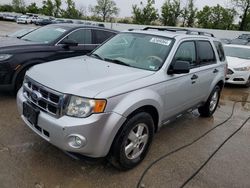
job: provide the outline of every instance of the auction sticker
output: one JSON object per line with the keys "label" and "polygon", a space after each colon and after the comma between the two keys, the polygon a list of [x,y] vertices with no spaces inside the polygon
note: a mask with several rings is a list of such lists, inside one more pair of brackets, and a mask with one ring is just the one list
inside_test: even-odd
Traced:
{"label": "auction sticker", "polygon": [[164,39],[160,38],[153,37],[150,41],[152,43],[161,44],[162,45],[169,46],[171,44],[171,40]]}
{"label": "auction sticker", "polygon": [[67,30],[61,28],[57,28],[56,30],[63,33],[64,32]]}

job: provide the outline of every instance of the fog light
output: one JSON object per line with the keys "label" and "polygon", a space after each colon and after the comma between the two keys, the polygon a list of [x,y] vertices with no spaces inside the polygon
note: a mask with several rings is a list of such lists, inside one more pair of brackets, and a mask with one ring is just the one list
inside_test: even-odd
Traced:
{"label": "fog light", "polygon": [[83,147],[86,143],[86,138],[80,135],[70,135],[68,138],[68,142],[69,146],[75,148],[79,148]]}

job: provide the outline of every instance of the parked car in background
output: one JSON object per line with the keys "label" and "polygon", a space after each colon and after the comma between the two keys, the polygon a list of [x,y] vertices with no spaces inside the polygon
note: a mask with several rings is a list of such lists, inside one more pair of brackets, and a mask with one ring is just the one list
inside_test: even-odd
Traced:
{"label": "parked car in background", "polygon": [[250,34],[242,34],[237,38],[241,39],[246,40],[249,42],[250,42]]}
{"label": "parked car in background", "polygon": [[31,23],[31,20],[30,16],[26,15],[21,15],[23,16],[18,17],[16,23],[17,21],[17,25],[18,24],[22,23],[25,24]]}
{"label": "parked car in background", "polygon": [[246,87],[250,87],[250,46],[234,45],[225,45],[224,47],[228,63],[228,70],[226,78],[226,83],[235,84],[245,85]]}
{"label": "parked car in background", "polygon": [[42,27],[20,38],[15,38],[5,37],[0,40],[0,90],[18,90],[22,84],[24,75],[27,70],[34,65],[54,60],[77,56],[86,54],[90,52],[102,43],[117,34],[117,31],[98,27],[73,24],[54,24]]}
{"label": "parked car in background", "polygon": [[155,134],[161,126],[181,116],[186,112],[197,108],[201,116],[206,117],[212,116],[218,105],[221,91],[225,82],[226,62],[221,42],[210,34],[202,32],[194,32],[187,30],[163,28],[146,28],[142,30],[128,31],[120,33],[105,43],[88,56],[82,56],[55,61],[48,64],[37,65],[27,72],[23,86],[19,91],[17,97],[17,106],[22,119],[36,134],[59,148],[72,154],[80,154],[95,158],[102,157],[107,157],[114,166],[121,169],[131,169],[140,163],[146,156]]}
{"label": "parked car in background", "polygon": [[239,38],[235,38],[237,39],[232,39],[230,44],[241,45],[247,45],[248,44],[248,40]]}
{"label": "parked car in background", "polygon": [[56,19],[52,20],[52,23],[55,24],[61,23],[65,23],[65,20],[61,19]]}
{"label": "parked car in background", "polygon": [[84,24],[84,21],[78,20],[74,20],[74,22],[73,20],[74,24]]}
{"label": "parked car in background", "polygon": [[232,39],[225,38],[221,38],[220,41],[224,44],[231,44],[232,40]]}
{"label": "parked car in background", "polygon": [[75,23],[71,20],[65,20],[64,23]]}
{"label": "parked car in background", "polygon": [[4,18],[3,16],[4,20],[8,21],[12,21],[15,22],[17,18],[17,16],[13,15],[7,15],[9,14],[5,15]]}
{"label": "parked car in background", "polygon": [[42,26],[48,25],[53,23],[54,22],[50,19],[40,19],[36,21],[35,24],[35,25]]}

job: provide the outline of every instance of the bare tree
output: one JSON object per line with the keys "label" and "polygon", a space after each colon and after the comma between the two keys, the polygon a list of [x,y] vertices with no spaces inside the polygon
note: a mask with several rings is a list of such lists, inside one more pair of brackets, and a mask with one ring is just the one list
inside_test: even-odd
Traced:
{"label": "bare tree", "polygon": [[119,11],[119,10],[116,5],[116,3],[112,0],[97,0],[97,5],[95,5],[95,6],[91,8],[91,12],[92,12],[98,16],[102,17],[102,21],[104,21],[104,22],[109,18],[110,18],[115,15],[118,15]]}

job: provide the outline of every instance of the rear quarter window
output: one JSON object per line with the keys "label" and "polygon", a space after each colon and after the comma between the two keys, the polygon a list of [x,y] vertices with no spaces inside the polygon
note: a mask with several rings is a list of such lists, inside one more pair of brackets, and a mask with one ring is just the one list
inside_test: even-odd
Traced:
{"label": "rear quarter window", "polygon": [[207,64],[216,63],[216,60],[214,51],[210,42],[208,41],[197,41],[197,46],[198,54],[199,64],[204,65],[202,64]]}
{"label": "rear quarter window", "polygon": [[221,62],[225,61],[225,55],[223,47],[221,42],[217,41],[214,41],[214,44],[216,48],[219,58]]}

